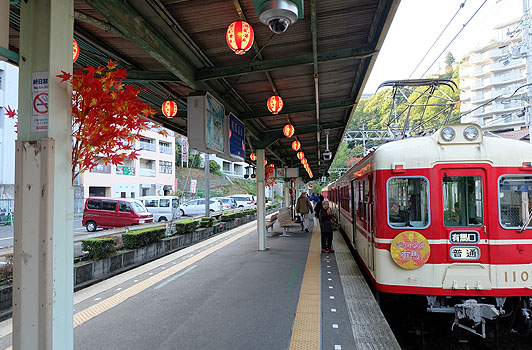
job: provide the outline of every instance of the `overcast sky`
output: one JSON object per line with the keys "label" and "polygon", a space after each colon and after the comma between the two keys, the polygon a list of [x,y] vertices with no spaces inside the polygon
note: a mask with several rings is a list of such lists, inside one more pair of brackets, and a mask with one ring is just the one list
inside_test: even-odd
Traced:
{"label": "overcast sky", "polygon": [[[373,94],[380,83],[387,80],[408,79],[413,70],[458,9],[464,0],[402,0],[363,93]],[[447,51],[451,51],[456,60],[462,59],[470,50],[488,42],[493,36],[492,26],[502,22],[521,18],[523,10],[522,4],[523,0],[488,0],[484,5],[451,45],[441,56],[438,61],[431,69],[428,74],[438,72],[438,62],[443,71],[444,67],[443,61]],[[425,71],[485,0],[465,0],[465,5],[459,12],[451,24],[411,78],[421,78]]]}

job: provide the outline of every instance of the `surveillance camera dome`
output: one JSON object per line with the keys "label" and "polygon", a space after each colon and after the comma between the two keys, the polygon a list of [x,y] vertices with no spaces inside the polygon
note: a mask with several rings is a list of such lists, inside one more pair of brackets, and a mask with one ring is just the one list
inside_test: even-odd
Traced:
{"label": "surveillance camera dome", "polygon": [[280,34],[286,31],[290,25],[296,22],[298,18],[298,8],[296,4],[288,0],[272,0],[264,2],[260,8],[260,13],[259,18],[262,23],[269,26],[270,30],[276,34]]}

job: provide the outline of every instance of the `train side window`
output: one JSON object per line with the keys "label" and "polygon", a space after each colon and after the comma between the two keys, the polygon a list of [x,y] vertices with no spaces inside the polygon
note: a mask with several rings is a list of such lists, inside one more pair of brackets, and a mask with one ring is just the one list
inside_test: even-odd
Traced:
{"label": "train side window", "polygon": [[442,188],[443,204],[444,226],[449,227],[453,227],[458,226],[462,227],[469,226],[479,226],[483,225],[483,207],[482,178],[479,176],[445,176],[443,179]]}
{"label": "train side window", "polygon": [[[509,175],[500,177],[499,182],[499,219],[502,227],[508,229],[519,229],[529,220],[532,209],[532,176],[514,176]],[[532,223],[529,223],[527,228],[532,228]]]}
{"label": "train side window", "polygon": [[404,178],[390,178],[387,183],[387,199],[388,225],[393,228],[406,228],[410,227],[427,228],[430,224],[428,188],[429,186],[427,178],[417,177],[406,177]]}

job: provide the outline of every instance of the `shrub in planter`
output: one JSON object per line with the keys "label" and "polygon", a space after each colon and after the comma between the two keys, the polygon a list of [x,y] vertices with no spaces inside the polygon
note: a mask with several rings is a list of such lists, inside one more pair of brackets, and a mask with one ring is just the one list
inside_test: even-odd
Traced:
{"label": "shrub in planter", "polygon": [[176,234],[183,234],[195,231],[199,224],[199,221],[195,220],[185,220],[176,223]]}
{"label": "shrub in planter", "polygon": [[213,226],[214,222],[214,218],[210,217],[202,217],[200,222],[199,227],[204,228],[208,228]]}
{"label": "shrub in planter", "polygon": [[227,222],[234,221],[237,217],[237,213],[227,213],[229,214],[225,214],[221,215],[220,220],[223,222]]}
{"label": "shrub in planter", "polygon": [[133,231],[126,233],[122,234],[123,247],[127,249],[135,249],[143,247],[159,241],[164,238],[166,229],[159,227],[154,228],[150,228]]}
{"label": "shrub in planter", "polygon": [[90,259],[97,260],[105,258],[111,255],[115,252],[114,246],[115,242],[113,238],[94,238],[82,240],[82,250],[87,251]]}

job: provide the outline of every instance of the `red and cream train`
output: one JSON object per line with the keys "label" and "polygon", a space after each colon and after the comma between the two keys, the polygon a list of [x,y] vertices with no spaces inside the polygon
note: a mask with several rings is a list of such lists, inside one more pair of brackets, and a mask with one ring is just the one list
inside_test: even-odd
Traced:
{"label": "red and cream train", "polygon": [[379,292],[427,296],[427,311],[455,313],[455,324],[483,336],[485,321],[509,313],[513,307],[521,315],[529,328],[532,315],[532,228],[530,224],[532,205],[532,145],[525,142],[484,136],[476,124],[457,124],[444,127],[431,136],[410,138],[385,144],[361,160],[336,181],[324,188],[323,195],[329,200],[344,233],[354,248],[371,280]]}

